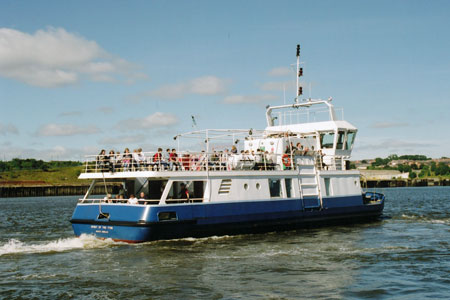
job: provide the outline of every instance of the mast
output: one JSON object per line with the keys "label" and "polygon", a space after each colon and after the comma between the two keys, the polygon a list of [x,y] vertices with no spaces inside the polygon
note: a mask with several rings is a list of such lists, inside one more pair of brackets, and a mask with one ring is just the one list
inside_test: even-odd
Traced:
{"label": "mast", "polygon": [[297,92],[296,99],[297,104],[299,100],[299,96],[303,94],[301,85],[300,87],[299,84],[299,79],[303,74],[303,68],[300,68],[300,46],[299,43],[297,46],[297,50],[296,54],[297,58],[297,62],[296,75],[297,73],[296,80],[296,94]]}

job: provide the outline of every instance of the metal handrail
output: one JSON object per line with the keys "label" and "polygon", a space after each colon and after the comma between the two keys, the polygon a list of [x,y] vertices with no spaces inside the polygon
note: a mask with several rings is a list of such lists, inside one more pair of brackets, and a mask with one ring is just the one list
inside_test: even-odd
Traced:
{"label": "metal handrail", "polygon": [[[78,200],[78,203],[85,203],[96,204],[94,203],[103,204],[128,204],[128,199],[115,199],[93,198],[88,198],[84,199],[82,198]],[[203,198],[188,198],[190,199],[182,198],[169,198],[165,200],[166,204],[188,203],[192,203],[203,202]],[[143,205],[150,205],[152,204],[157,205],[160,203],[160,199],[138,199],[138,204]]]}
{"label": "metal handrail", "polygon": [[[93,173],[112,172],[110,173],[133,171],[158,171],[162,172],[169,171],[227,171],[250,170],[260,170],[264,171],[277,170],[295,170],[302,163],[297,163],[303,157],[309,157],[316,165],[318,169],[337,170],[343,170],[345,165],[342,161],[342,157],[333,157],[331,161],[331,165],[324,165],[322,158],[319,152],[311,150],[306,153],[302,151],[293,151],[287,154],[261,153],[263,152],[237,154],[214,152],[178,152],[176,157],[169,158],[164,154],[160,152],[141,152],[139,156],[127,155],[121,154],[112,156],[108,155],[87,155],[84,169],[85,173]],[[287,156],[290,160],[282,160]]]}

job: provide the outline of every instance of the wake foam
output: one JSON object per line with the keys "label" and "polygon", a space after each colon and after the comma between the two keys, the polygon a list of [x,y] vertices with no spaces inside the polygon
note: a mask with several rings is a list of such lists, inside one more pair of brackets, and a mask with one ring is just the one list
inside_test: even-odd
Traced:
{"label": "wake foam", "polygon": [[401,219],[409,221],[417,221],[427,223],[439,224],[450,225],[450,218],[446,217],[440,218],[433,218],[428,216],[422,215],[406,214],[402,214],[401,217]]}
{"label": "wake foam", "polygon": [[115,242],[111,239],[99,239],[92,235],[87,235],[83,234],[79,237],[76,237],[61,239],[54,241],[48,241],[50,242],[31,244],[25,243],[15,239],[12,239],[3,245],[0,245],[0,256],[4,255],[13,254],[43,253],[54,252],[61,252],[76,249],[83,249],[104,248],[113,245],[123,244],[119,242]]}

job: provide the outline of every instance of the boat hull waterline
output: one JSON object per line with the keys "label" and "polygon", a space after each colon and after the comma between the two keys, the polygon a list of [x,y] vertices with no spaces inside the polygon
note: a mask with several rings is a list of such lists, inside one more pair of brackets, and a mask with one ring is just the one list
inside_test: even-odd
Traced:
{"label": "boat hull waterline", "polygon": [[314,206],[318,199],[288,199],[226,203],[191,203],[161,206],[153,206],[121,204],[78,204],[73,214],[71,221],[75,235],[92,234],[99,238],[135,243],[157,240],[193,237],[195,238],[211,236],[229,235],[289,230],[305,227],[315,227],[331,224],[374,220],[381,215],[384,207],[384,196],[380,194],[374,194],[372,202],[364,203],[364,196],[354,196],[323,198],[323,206]]}

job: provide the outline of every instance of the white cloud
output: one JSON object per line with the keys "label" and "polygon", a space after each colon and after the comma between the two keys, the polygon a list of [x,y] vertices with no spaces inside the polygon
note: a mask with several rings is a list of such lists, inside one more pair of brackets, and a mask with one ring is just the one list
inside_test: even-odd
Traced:
{"label": "white cloud", "polygon": [[95,126],[89,126],[81,127],[76,125],[70,124],[59,124],[51,123],[49,124],[43,125],[37,130],[36,135],[39,136],[70,136],[82,134],[95,134],[101,131]]}
{"label": "white cloud", "polygon": [[151,96],[158,97],[164,99],[174,99],[181,98],[186,95],[190,94],[211,96],[212,95],[216,95],[223,94],[226,90],[227,85],[229,81],[224,79],[219,78],[215,76],[206,76],[195,78],[189,81],[166,85],[163,86],[155,90],[141,94],[140,98]]}
{"label": "white cloud", "polygon": [[15,134],[15,135],[19,134],[17,127],[12,124],[4,124],[0,123],[0,135]]}
{"label": "white cloud", "polygon": [[136,78],[142,75],[136,75],[134,66],[128,62],[112,55],[103,50],[95,41],[90,41],[76,34],[67,32],[64,28],[49,28],[45,30],[39,30],[33,34],[30,34],[13,29],[5,28],[0,28],[0,76],[17,80],[37,87],[54,87],[77,83],[82,76],[94,81],[116,81],[119,77]]}
{"label": "white cloud", "polygon": [[295,72],[289,68],[287,67],[276,67],[278,68],[274,68],[268,72],[268,75],[271,76],[276,77],[291,76],[294,74],[295,76]]}
{"label": "white cloud", "polygon": [[169,113],[156,112],[143,118],[136,118],[124,120],[119,122],[116,127],[122,130],[145,129],[154,129],[163,127],[172,126],[179,122],[178,118],[174,115]]}
{"label": "white cloud", "polygon": [[277,96],[265,94],[266,95],[238,95],[228,96],[224,98],[223,102],[227,104],[251,103],[256,104],[265,103],[278,99],[278,97]]}

